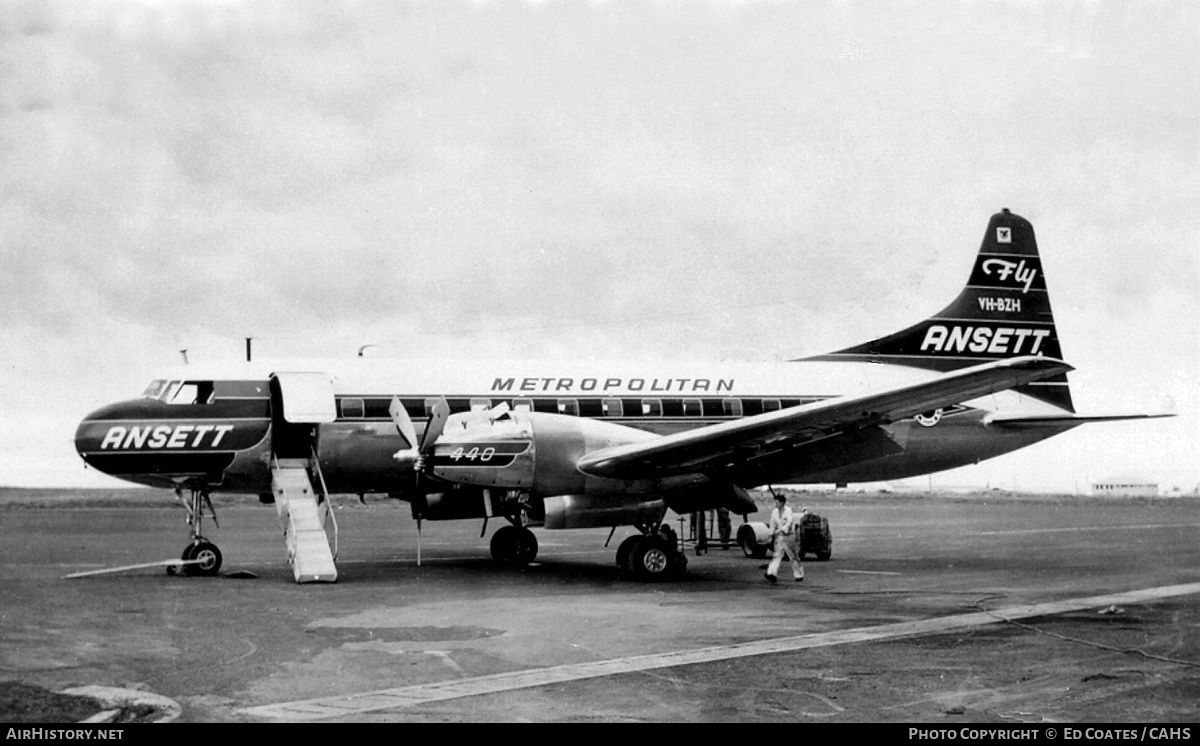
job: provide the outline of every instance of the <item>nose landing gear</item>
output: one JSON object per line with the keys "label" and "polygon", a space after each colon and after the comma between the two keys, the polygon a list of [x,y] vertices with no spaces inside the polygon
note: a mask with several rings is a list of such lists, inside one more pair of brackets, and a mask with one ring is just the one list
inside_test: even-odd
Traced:
{"label": "nose landing gear", "polygon": [[[202,535],[201,530],[203,518],[203,511],[206,506],[214,524],[219,527],[215,511],[207,491],[199,488],[191,488],[189,498],[185,500],[182,494],[182,488],[176,488],[176,497],[188,512],[187,522],[189,527],[190,543],[184,548],[179,567],[184,575],[197,576],[213,576],[218,573],[222,563],[222,555],[217,546]],[[167,574],[174,575],[176,571],[175,565],[168,565]]]}

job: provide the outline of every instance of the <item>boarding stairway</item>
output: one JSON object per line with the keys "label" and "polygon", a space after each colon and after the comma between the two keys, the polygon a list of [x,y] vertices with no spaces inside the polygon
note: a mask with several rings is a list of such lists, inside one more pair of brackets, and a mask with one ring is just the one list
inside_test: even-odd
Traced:
{"label": "boarding stairway", "polygon": [[[336,553],[336,524],[315,453],[313,459],[272,457],[272,486],[276,507],[285,536],[288,556],[296,583],[335,582],[338,574],[333,560]],[[325,528],[326,520],[333,521],[334,543],[332,550]],[[309,469],[310,465],[314,467],[321,489],[319,493],[315,490]]]}

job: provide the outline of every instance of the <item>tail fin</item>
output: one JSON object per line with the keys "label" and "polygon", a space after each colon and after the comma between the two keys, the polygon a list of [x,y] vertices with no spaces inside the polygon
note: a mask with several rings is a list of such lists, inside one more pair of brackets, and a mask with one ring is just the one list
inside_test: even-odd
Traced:
{"label": "tail fin", "polygon": [[[856,360],[918,367],[945,372],[992,360],[1031,354],[1063,359],[1032,225],[1028,221],[1006,209],[992,216],[968,282],[958,297],[940,312],[926,320],[883,338],[806,360]],[[1023,385],[1016,390],[1074,413],[1065,373],[1047,380]]]}

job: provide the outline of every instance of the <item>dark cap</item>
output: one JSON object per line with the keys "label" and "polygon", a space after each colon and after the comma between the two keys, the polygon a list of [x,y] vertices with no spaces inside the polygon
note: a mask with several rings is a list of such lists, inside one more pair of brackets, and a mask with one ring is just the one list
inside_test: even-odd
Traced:
{"label": "dark cap", "polygon": [[786,502],[786,496],[778,494],[774,495],[774,500],[781,502]]}

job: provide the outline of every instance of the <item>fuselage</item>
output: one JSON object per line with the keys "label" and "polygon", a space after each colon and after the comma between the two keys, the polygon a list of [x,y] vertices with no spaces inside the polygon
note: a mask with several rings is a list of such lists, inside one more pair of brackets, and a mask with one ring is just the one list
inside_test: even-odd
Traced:
{"label": "fuselage", "polygon": [[[88,415],[77,428],[76,449],[90,466],[125,480],[160,487],[200,485],[213,492],[264,494],[271,490],[271,460],[285,442],[302,452],[289,455],[316,458],[327,490],[336,493],[387,493],[403,498],[413,481],[392,455],[407,446],[387,410],[394,396],[400,400],[420,435],[438,398],[445,397],[453,412],[486,410],[498,405],[598,419],[658,434],[668,434],[765,412],[927,379],[938,374],[898,365],[833,362],[795,362],[771,364],[645,364],[594,362],[393,361],[358,359],[242,364],[213,368],[186,366],[154,380],[141,398],[111,404]],[[737,484],[747,487],[770,483],[843,483],[892,480],[958,467],[1009,452],[1069,428],[1067,424],[1015,430],[989,427],[986,418],[992,412],[1044,413],[1058,409],[1015,391],[1002,393],[879,428],[846,434],[774,456],[731,476]],[[329,421],[296,425],[282,415],[305,404],[272,381],[289,373],[302,373],[328,380]]]}

